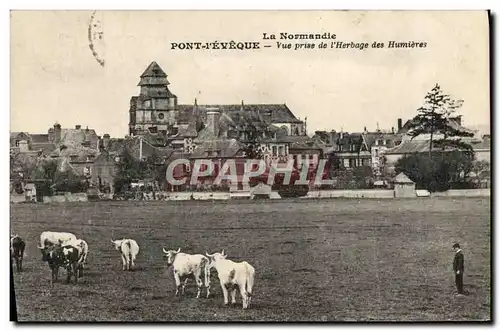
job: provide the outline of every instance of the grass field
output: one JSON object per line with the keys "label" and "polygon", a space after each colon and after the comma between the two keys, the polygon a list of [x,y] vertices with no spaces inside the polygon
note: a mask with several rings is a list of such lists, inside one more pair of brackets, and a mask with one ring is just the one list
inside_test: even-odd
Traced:
{"label": "grass field", "polygon": [[[14,275],[18,317],[20,321],[343,321],[368,320],[405,321],[490,320],[490,199],[433,199],[415,200],[305,200],[206,202],[106,202],[51,205],[11,205],[11,231],[23,237],[27,243],[24,271]],[[230,259],[248,261],[257,270],[251,309],[243,312],[238,294],[238,306],[224,307],[222,293],[215,274],[212,298],[195,299],[196,286],[190,281],[185,298],[176,297],[172,269],[167,269],[162,258],[162,246],[191,253],[215,252],[224,248]],[[72,232],[89,243],[88,271],[77,285],[58,283],[50,288],[50,272],[36,247],[40,233],[46,230]],[[109,240],[130,237],[139,242],[138,269],[133,272],[121,271],[121,259]],[[461,242],[465,257],[465,288],[470,295],[456,298],[452,268],[452,243]]]}

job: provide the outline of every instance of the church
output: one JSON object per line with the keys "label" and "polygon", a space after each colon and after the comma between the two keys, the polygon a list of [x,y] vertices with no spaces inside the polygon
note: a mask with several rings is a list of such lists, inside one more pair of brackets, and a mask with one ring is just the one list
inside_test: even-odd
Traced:
{"label": "church", "polygon": [[160,137],[161,144],[169,144],[183,141],[187,139],[209,140],[218,139],[235,139],[242,141],[275,138],[282,136],[306,136],[306,124],[297,118],[285,104],[244,104],[243,101],[239,104],[198,105],[196,100],[192,105],[179,105],[177,96],[171,92],[167,75],[159,65],[153,61],[142,74],[139,82],[140,92],[138,96],[132,96],[130,100],[129,121],[129,136],[135,136],[140,135]]}

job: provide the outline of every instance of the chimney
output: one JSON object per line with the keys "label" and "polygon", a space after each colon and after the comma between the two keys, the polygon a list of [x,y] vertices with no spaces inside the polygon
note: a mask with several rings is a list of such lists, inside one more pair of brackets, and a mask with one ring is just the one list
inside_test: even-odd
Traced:
{"label": "chimney", "polygon": [[54,128],[49,128],[48,133],[48,138],[49,142],[54,143]]}
{"label": "chimney", "polygon": [[106,134],[103,135],[103,137],[102,141],[104,149],[108,149],[109,145],[110,137],[110,135],[106,133]]}
{"label": "chimney", "polygon": [[330,133],[329,137],[329,141],[328,143],[333,145],[335,141],[335,138],[336,134],[335,130],[331,130]]}
{"label": "chimney", "polygon": [[403,125],[402,124],[402,119],[400,118],[398,118],[398,132],[401,130]]}
{"label": "chimney", "polygon": [[391,129],[392,134],[395,134],[395,129],[393,126]]}
{"label": "chimney", "polygon": [[81,125],[75,125],[75,129],[79,130],[80,128],[81,130]]}
{"label": "chimney", "polygon": [[55,123],[54,126],[54,143],[56,144],[60,142],[61,138],[61,125],[57,123]]}
{"label": "chimney", "polygon": [[207,108],[207,126],[212,133],[216,136],[218,136],[219,132],[219,122],[220,114],[218,110],[218,108]]}

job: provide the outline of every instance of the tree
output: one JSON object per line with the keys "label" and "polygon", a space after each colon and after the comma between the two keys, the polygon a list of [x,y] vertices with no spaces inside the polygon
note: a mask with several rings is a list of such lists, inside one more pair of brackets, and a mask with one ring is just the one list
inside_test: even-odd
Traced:
{"label": "tree", "polygon": [[254,133],[253,135],[251,131],[249,137],[249,138],[245,145],[244,149],[245,157],[249,159],[263,159],[264,156],[262,152],[259,148],[259,144],[256,138]]}
{"label": "tree", "polygon": [[139,178],[140,171],[141,165],[139,161],[135,160],[134,158],[127,149],[124,149],[122,153],[120,154],[120,158],[117,167],[117,171],[116,175],[114,179],[114,186],[115,192],[119,193],[127,189],[133,181]]}
{"label": "tree", "polygon": [[430,162],[428,157],[422,154],[418,153],[407,155],[397,161],[395,167],[396,173],[404,172],[410,179],[416,183],[417,189],[427,189],[429,192],[444,191],[448,190],[452,185],[458,185],[462,187],[466,186],[466,182],[468,175],[472,169],[473,164],[474,154],[472,153],[457,151],[445,153],[442,158],[431,158]]}
{"label": "tree", "polygon": [[[412,139],[422,134],[430,134],[429,145],[429,161],[433,154],[433,146],[440,147],[442,152],[442,158],[444,158],[444,154],[447,146],[459,150],[472,151],[471,145],[461,141],[460,137],[472,137],[472,133],[456,129],[450,124],[450,120],[455,113],[463,104],[464,100],[453,100],[450,96],[442,91],[440,86],[437,83],[427,94],[424,99],[424,105],[417,110],[418,113],[410,124],[408,134]],[[443,138],[434,139],[435,134],[440,134]]]}
{"label": "tree", "polygon": [[491,166],[489,162],[485,160],[478,160],[474,162],[473,161],[471,172],[475,173],[475,179],[478,186],[480,186],[481,182],[482,179],[491,177],[490,176]]}
{"label": "tree", "polygon": [[85,177],[75,174],[72,170],[68,170],[61,172],[56,172],[55,177],[54,184],[54,188],[58,191],[75,193],[86,192],[88,188]]}

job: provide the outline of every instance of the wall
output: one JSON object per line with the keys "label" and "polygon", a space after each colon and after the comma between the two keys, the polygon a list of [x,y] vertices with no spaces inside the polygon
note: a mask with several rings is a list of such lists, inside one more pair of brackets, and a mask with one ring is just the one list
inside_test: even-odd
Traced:
{"label": "wall", "polygon": [[10,194],[10,202],[13,203],[18,203],[25,202],[26,200],[26,198],[24,194],[18,194],[12,193],[14,194]]}
{"label": "wall", "polygon": [[309,191],[307,195],[302,198],[373,198],[377,199],[386,198],[394,198],[394,190],[321,190],[319,191]]}
{"label": "wall", "polygon": [[231,194],[228,192],[179,192],[177,193],[172,193],[168,194],[166,200],[191,200],[191,196],[195,200],[228,200],[231,198]]}
{"label": "wall", "polygon": [[437,192],[431,193],[431,197],[486,197],[491,196],[491,189],[465,189],[463,190],[449,190],[445,192]]}
{"label": "wall", "polygon": [[63,195],[54,196],[48,197],[50,196],[44,196],[43,201],[45,203],[53,203],[72,202],[84,202],[88,201],[86,193],[73,193],[75,194],[70,193],[66,193]]}
{"label": "wall", "polygon": [[411,198],[416,197],[415,184],[408,184],[402,183],[404,184],[395,184],[394,189],[394,196],[397,198]]}

